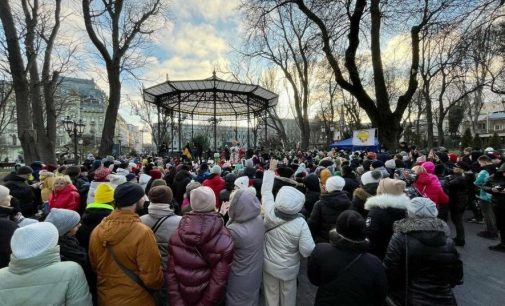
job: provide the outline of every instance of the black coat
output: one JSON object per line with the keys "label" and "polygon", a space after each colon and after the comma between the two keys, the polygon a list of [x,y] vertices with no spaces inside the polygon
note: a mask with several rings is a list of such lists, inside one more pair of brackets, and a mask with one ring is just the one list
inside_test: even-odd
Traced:
{"label": "black coat", "polygon": [[37,213],[38,211],[37,207],[39,203],[37,203],[35,194],[33,188],[29,185],[27,183],[25,179],[21,177],[11,173],[4,178],[5,183],[4,184],[5,187],[9,188],[11,196],[15,197],[19,202],[20,208],[23,216],[27,217],[31,217]]}
{"label": "black coat", "polygon": [[[316,299],[314,305],[326,306],[341,305],[354,305],[358,306],[365,305],[382,305],[385,299],[387,290],[387,281],[385,272],[381,261],[375,256],[369,253],[365,253],[366,245],[356,244],[341,240],[339,241],[333,238],[334,232],[330,234],[331,243],[318,243],[308,260],[308,277],[311,283],[319,287],[316,295]],[[361,253],[361,257],[348,268],[345,272],[341,273],[344,268],[356,258]]]}
{"label": "black coat", "polygon": [[173,195],[175,200],[179,206],[179,207],[182,206],[182,203],[184,195],[186,191],[186,187],[191,181],[192,177],[190,173],[185,170],[181,170],[175,175],[173,185]]}
{"label": "black coat", "polygon": [[305,187],[304,185],[299,183],[292,179],[281,177],[276,176],[274,180],[274,184],[273,187],[272,192],[275,198],[280,189],[285,186],[290,186],[295,188],[303,193],[305,193]]}
{"label": "black coat", "polygon": [[368,212],[365,231],[370,243],[370,247],[369,252],[377,256],[382,260],[386,252],[389,241],[393,233],[393,223],[398,220],[405,218],[406,214],[406,208],[410,200],[406,195],[398,195],[382,194],[368,198],[365,204],[365,208]]}
{"label": "black coat", "polygon": [[344,177],[345,183],[345,185],[343,189],[345,191],[350,195],[353,195],[354,191],[359,187],[359,182],[357,179],[349,177]]}
{"label": "black coat", "polygon": [[91,234],[93,230],[102,220],[104,218],[109,215],[112,211],[111,209],[101,208],[87,208],[82,216],[81,225],[76,235],[76,237],[79,242],[80,246],[84,247],[85,249],[89,249],[89,243]]}
{"label": "black coat", "polygon": [[[449,228],[445,222],[436,218],[425,218],[421,219],[407,218],[395,223],[395,233],[392,237],[384,260],[389,286],[389,297],[401,305],[404,305],[406,299],[405,294],[407,294],[407,305],[425,306],[432,305],[457,305],[451,288],[461,283],[463,275],[462,266],[457,265],[459,255],[449,235]],[[409,281],[406,289],[406,277]]]}
{"label": "black coat", "polygon": [[378,187],[378,183],[371,183],[359,188],[358,188],[353,192],[351,209],[356,211],[361,214],[364,219],[366,219],[369,212],[365,210],[364,205],[367,199],[372,196],[376,195],[377,187]]}
{"label": "black coat", "polygon": [[320,198],[320,183],[318,177],[314,174],[306,176],[303,180],[306,189],[305,196],[305,201],[304,206],[302,210],[303,215],[307,218],[309,217],[313,209],[314,205]]}
{"label": "black coat", "polygon": [[449,205],[456,207],[459,209],[463,209],[466,207],[468,200],[468,184],[466,179],[463,175],[459,174],[454,174],[446,178],[445,183],[444,189],[446,190],[449,197]]}
{"label": "black coat", "polygon": [[308,221],[308,225],[316,242],[329,242],[329,231],[335,227],[337,219],[340,213],[350,208],[351,202],[347,195],[347,192],[337,190],[330,193],[322,193],[320,196],[320,200],[315,203]]}
{"label": "black coat", "polygon": [[11,238],[15,230],[18,228],[16,223],[12,221],[7,217],[0,217],[0,269],[8,266],[10,259],[11,252],[10,243]]}
{"label": "black coat", "polygon": [[492,203],[493,203],[502,209],[505,209],[505,194],[501,192],[494,192],[491,190],[495,187],[499,186],[504,189],[505,189],[505,177],[500,173],[495,173],[494,175],[490,177],[483,187],[483,190],[491,194],[492,194]]}

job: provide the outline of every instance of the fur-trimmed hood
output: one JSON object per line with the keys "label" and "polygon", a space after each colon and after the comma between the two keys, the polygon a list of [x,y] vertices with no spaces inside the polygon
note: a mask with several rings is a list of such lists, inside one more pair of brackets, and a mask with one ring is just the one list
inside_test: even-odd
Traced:
{"label": "fur-trimmed hood", "polygon": [[359,200],[366,201],[369,197],[373,196],[364,189],[362,188],[358,188],[354,190],[353,194],[353,198],[358,198]]}
{"label": "fur-trimmed hood", "polygon": [[405,218],[395,222],[393,228],[395,233],[406,234],[418,240],[427,246],[438,247],[445,245],[447,242],[447,238],[450,237],[450,230],[446,222],[437,218]]}
{"label": "fur-trimmed hood", "polygon": [[369,210],[375,207],[383,209],[388,208],[404,209],[405,211],[407,206],[410,201],[409,197],[404,194],[400,195],[382,194],[370,197],[369,197],[365,203],[364,209]]}

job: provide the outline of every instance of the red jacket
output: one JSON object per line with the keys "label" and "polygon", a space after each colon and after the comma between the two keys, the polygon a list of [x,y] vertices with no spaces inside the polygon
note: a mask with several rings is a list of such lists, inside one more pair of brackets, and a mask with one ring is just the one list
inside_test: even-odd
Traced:
{"label": "red jacket", "polygon": [[216,212],[204,213],[191,212],[182,217],[177,230],[171,237],[169,243],[169,256],[168,269],[166,277],[168,286],[170,305],[181,306],[192,305],[205,306],[217,305],[224,301],[227,282],[233,258],[234,245],[231,234],[225,226],[222,217]]}
{"label": "red jacket", "polygon": [[429,198],[435,203],[439,205],[444,205],[449,203],[449,199],[446,193],[444,192],[439,180],[434,174],[424,173],[419,173],[418,177],[414,183],[414,187],[424,196],[425,195]]}
{"label": "red jacket", "polygon": [[203,181],[203,186],[205,186],[210,187],[213,191],[215,195],[216,201],[216,208],[219,209],[221,204],[219,198],[220,191],[224,189],[225,185],[225,183],[224,179],[220,176],[216,174],[211,174],[213,175],[209,178]]}
{"label": "red jacket", "polygon": [[80,201],[80,196],[76,188],[73,184],[69,183],[69,184],[59,191],[53,191],[49,197],[49,204],[50,208],[59,208],[68,209],[76,211],[79,211]]}

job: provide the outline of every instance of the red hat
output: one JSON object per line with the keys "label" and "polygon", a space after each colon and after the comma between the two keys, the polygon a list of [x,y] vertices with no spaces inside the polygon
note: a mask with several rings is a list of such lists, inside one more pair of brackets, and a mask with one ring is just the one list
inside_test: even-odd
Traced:
{"label": "red hat", "polygon": [[108,168],[103,166],[95,170],[94,175],[94,180],[97,181],[104,181],[111,172],[112,171]]}
{"label": "red hat", "polygon": [[458,158],[457,154],[453,153],[449,153],[451,154],[448,154],[449,159],[452,163],[456,163]]}
{"label": "red hat", "polygon": [[157,169],[154,169],[150,171],[149,174],[153,179],[159,179],[163,176],[162,175],[161,171]]}
{"label": "red hat", "polygon": [[376,159],[377,157],[376,153],[372,152],[368,152],[367,155],[368,158],[371,159]]}

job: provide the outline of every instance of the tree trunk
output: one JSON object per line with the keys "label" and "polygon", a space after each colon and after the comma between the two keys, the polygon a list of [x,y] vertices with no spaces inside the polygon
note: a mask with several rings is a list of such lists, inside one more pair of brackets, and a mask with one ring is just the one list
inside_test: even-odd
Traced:
{"label": "tree trunk", "polygon": [[426,113],[427,135],[427,143],[429,148],[433,148],[434,146],[433,122],[433,118],[432,105],[431,97],[429,95],[429,88],[426,88],[426,84],[424,89],[423,87],[423,95],[425,99],[426,105]]}
{"label": "tree trunk", "polygon": [[109,87],[109,96],[108,105],[106,111],[100,146],[99,151],[99,156],[104,157],[111,154],[113,146],[114,140],[114,133],[116,126],[116,120],[118,113],[120,102],[121,90],[121,86],[119,68],[116,69],[107,67]]}
{"label": "tree trunk", "polygon": [[2,22],[4,32],[7,46],[9,66],[11,71],[13,81],[13,85],[16,95],[17,129],[18,137],[21,143],[23,151],[25,163],[29,164],[37,159],[36,142],[35,132],[33,130],[29,97],[29,87],[24,73],[25,69],[18,38],[10,6],[8,0],[0,1],[0,18]]}
{"label": "tree trunk", "polygon": [[375,125],[378,129],[378,136],[380,144],[388,151],[393,152],[398,148],[399,144],[399,138],[402,132],[401,122],[401,118],[396,118],[389,116],[391,120],[381,120],[375,123]]}
{"label": "tree trunk", "polygon": [[438,146],[443,146],[445,141],[444,138],[443,123],[443,119],[444,121],[445,116],[441,117],[437,123],[438,141]]}

